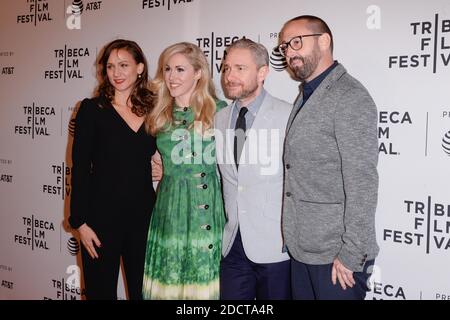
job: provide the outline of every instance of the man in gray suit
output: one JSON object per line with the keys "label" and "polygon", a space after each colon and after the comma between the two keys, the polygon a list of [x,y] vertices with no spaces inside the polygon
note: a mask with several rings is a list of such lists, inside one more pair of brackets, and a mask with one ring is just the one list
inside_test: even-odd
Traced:
{"label": "man in gray suit", "polygon": [[377,164],[378,156],[377,129],[377,109],[367,90],[356,79],[349,75],[344,67],[333,59],[333,39],[331,31],[324,21],[314,16],[299,16],[288,21],[281,30],[279,50],[284,55],[294,77],[301,81],[300,92],[288,121],[284,154],[285,174],[283,216],[283,233],[291,259],[293,298],[298,299],[364,299],[371,267],[379,250],[376,241],[375,224],[378,184]]}
{"label": "man in gray suit", "polygon": [[221,299],[245,300],[262,299],[291,299],[289,255],[285,252],[281,233],[281,223],[283,176],[282,156],[286,125],[292,106],[288,103],[272,97],[262,86],[269,71],[269,57],[265,47],[248,39],[242,39],[235,42],[228,48],[223,67],[222,81],[226,97],[234,100],[229,106],[218,112],[215,118],[217,160],[222,179],[223,193],[227,218],[223,237],[220,282]]}

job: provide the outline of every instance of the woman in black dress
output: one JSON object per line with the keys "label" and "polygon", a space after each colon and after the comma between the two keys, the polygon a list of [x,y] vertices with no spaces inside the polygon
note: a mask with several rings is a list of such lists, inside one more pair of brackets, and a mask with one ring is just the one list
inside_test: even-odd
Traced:
{"label": "woman in black dress", "polygon": [[100,74],[98,93],[95,98],[83,100],[76,117],[72,157],[73,161],[72,180],[71,213],[69,220],[71,227],[78,230],[82,244],[82,260],[86,293],[87,299],[117,299],[117,287],[120,259],[122,257],[129,299],[141,299],[146,241],[150,217],[155,201],[155,194],[152,183],[151,158],[156,149],[155,139],[146,133],[144,122],[145,115],[152,109],[153,95],[147,88],[148,70],[146,59],[141,49],[135,42],[121,39],[109,43],[101,53],[98,63]]}

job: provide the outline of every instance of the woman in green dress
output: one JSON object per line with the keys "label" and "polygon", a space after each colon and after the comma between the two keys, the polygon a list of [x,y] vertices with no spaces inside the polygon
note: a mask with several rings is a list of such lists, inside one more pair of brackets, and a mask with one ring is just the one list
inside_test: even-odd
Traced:
{"label": "woman in green dress", "polygon": [[152,83],[152,90],[157,96],[157,102],[152,112],[146,120],[146,129],[157,137],[157,146],[162,158],[163,166],[163,176],[159,186],[157,199],[150,223],[147,246],[143,286],[143,299],[219,299],[219,269],[220,265],[222,232],[225,218],[220,184],[216,168],[213,122],[215,112],[225,106],[225,102],[217,100],[206,57],[197,45],[183,42],[170,46],[164,50],[160,57],[157,73]]}

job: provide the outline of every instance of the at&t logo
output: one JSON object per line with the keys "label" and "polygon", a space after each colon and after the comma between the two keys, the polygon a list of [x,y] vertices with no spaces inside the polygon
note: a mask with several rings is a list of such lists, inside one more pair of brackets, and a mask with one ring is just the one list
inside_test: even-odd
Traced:
{"label": "at&t logo", "polygon": [[81,14],[83,11],[83,2],[80,0],[74,0],[71,5],[67,6],[66,13],[70,15],[67,19],[66,21],[66,25],[69,30],[77,29],[81,29]]}
{"label": "at&t logo", "polygon": [[80,249],[80,245],[77,239],[73,237],[72,237],[68,240],[67,244],[67,248],[69,252],[72,256],[76,256],[78,253]]}
{"label": "at&t logo", "polygon": [[[274,70],[279,72],[284,71],[287,67],[287,62],[284,56],[282,56],[279,50],[278,45],[276,45],[272,50],[270,54],[270,63],[272,67]],[[277,42],[279,34],[275,32],[271,33],[270,34],[270,39],[276,39]]]}
{"label": "at&t logo", "polygon": [[69,15],[66,21],[66,27],[70,30],[81,29],[81,16],[84,11],[93,11],[100,10],[101,8],[102,1],[86,2],[86,5],[83,4],[83,1],[79,0],[74,0],[66,9],[66,14]]}
{"label": "at&t logo", "polygon": [[280,52],[278,47],[275,47],[272,51],[270,57],[270,63],[273,69],[277,71],[284,71],[287,67],[287,62],[284,56],[282,56]]}
{"label": "at&t logo", "polygon": [[449,131],[445,133],[442,139],[442,146],[443,150],[446,154],[450,156],[450,131]]}
{"label": "at&t logo", "polygon": [[14,66],[8,66],[0,68],[1,70],[1,75],[13,75],[14,73]]}

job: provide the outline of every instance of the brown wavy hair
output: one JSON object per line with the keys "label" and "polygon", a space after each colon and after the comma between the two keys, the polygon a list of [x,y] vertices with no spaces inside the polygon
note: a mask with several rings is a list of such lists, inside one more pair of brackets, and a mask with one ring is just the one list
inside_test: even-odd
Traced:
{"label": "brown wavy hair", "polygon": [[153,135],[170,128],[173,124],[173,118],[172,111],[175,100],[171,95],[164,79],[164,70],[170,58],[174,55],[179,53],[186,57],[186,58],[193,67],[195,72],[201,70],[201,76],[190,99],[190,105],[194,114],[194,121],[200,121],[202,124],[202,131],[204,132],[212,127],[216,106],[215,102],[217,99],[214,86],[206,57],[199,47],[194,44],[186,42],[180,42],[167,47],[160,56],[156,75],[153,81],[151,81],[151,89],[157,96],[153,109],[147,117],[145,122],[147,131]]}
{"label": "brown wavy hair", "polygon": [[114,88],[110,82],[107,75],[107,62],[112,51],[121,49],[125,50],[132,55],[137,64],[142,63],[144,67],[143,71],[137,79],[130,95],[128,98],[132,104],[131,111],[138,116],[143,116],[148,114],[151,110],[153,106],[154,94],[149,90],[148,73],[148,64],[145,56],[142,50],[136,42],[130,40],[118,39],[111,42],[104,47],[100,53],[97,63],[98,76],[99,84],[96,91],[97,95],[105,97],[111,104],[114,99]]}

